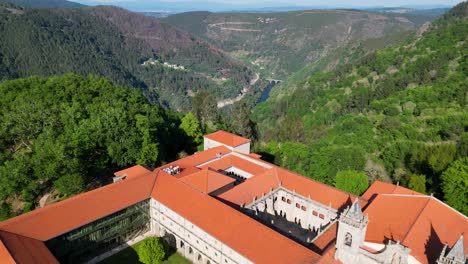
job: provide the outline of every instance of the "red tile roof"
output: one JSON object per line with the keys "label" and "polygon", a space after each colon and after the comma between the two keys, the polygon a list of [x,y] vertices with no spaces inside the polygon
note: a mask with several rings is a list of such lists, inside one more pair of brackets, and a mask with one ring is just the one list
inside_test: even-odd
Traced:
{"label": "red tile roof", "polygon": [[262,224],[235,210],[214,198],[196,191],[183,183],[179,180],[166,174],[161,173],[157,178],[155,187],[151,196],[173,210],[217,239],[221,241],[239,253],[255,263],[311,263],[314,259],[318,259],[320,256],[300,245],[263,225]]}
{"label": "red tile roof", "polygon": [[336,221],[330,226],[325,231],[325,232],[320,235],[317,239],[313,241],[311,245],[311,249],[320,254],[321,254],[331,248],[336,244],[336,239],[338,226],[338,222]]}
{"label": "red tile roof", "polygon": [[132,177],[142,175],[150,172],[152,171],[148,168],[144,166],[140,165],[137,165],[114,173],[115,176],[117,176],[121,177],[126,175],[130,177]]}
{"label": "red tile roof", "polygon": [[[13,263],[25,264],[34,263],[45,263],[50,264],[59,263],[42,241],[0,230],[0,259],[2,264]],[[5,252],[6,248],[9,251]],[[11,262],[12,258],[15,261]]]}
{"label": "red tile roof", "polygon": [[224,131],[221,130],[216,132],[203,136],[207,138],[223,144],[232,147],[236,147],[243,144],[247,143],[251,141],[250,139],[244,138],[234,134]]}
{"label": "red tile roof", "polygon": [[65,200],[10,219],[0,223],[0,229],[32,238],[44,241],[69,231],[83,225],[118,211],[129,206],[149,198],[155,179],[155,173],[151,172],[149,173],[129,178],[85,193],[80,194]]}
{"label": "red tile roof", "polygon": [[[418,195],[382,194],[377,196],[364,212],[369,215],[369,223],[367,228],[366,241],[377,243],[383,243],[387,240],[399,241],[404,245],[412,249],[410,253],[421,263],[434,263],[442,250],[444,244],[447,243],[449,247],[453,246],[461,234],[468,234],[468,218],[433,197],[422,195]],[[465,244],[468,244],[468,235],[465,238]],[[468,254],[468,248],[465,248],[465,254]]]}
{"label": "red tile roof", "polygon": [[[332,208],[336,210],[344,209],[347,205],[351,205],[357,196],[340,190],[328,185],[319,182],[314,180],[281,168],[277,166],[278,174],[282,186],[289,190],[293,190],[297,193],[305,197],[309,197],[313,200],[319,202]],[[363,206],[366,204],[366,201],[359,199],[360,205]]]}
{"label": "red tile roof", "polygon": [[208,194],[218,189],[234,182],[235,182],[235,179],[229,177],[214,171],[208,170],[202,170],[198,172],[182,178],[180,180],[188,184],[192,187],[206,194]]}
{"label": "red tile roof", "polygon": [[220,146],[213,148],[200,152],[198,152],[192,155],[178,160],[170,163],[162,167],[164,167],[164,168],[172,165],[173,166],[179,166],[179,167],[184,169],[186,168],[195,167],[209,161],[217,160],[217,153],[220,153],[222,157],[223,156],[227,154],[232,152],[231,150],[224,146]]}
{"label": "red tile roof", "polygon": [[15,260],[13,258],[10,254],[8,250],[2,241],[0,239],[0,260],[5,264],[16,264]]}
{"label": "red tile roof", "polygon": [[217,197],[221,199],[229,202],[239,206],[243,204],[247,205],[253,202],[253,197],[259,198],[268,193],[279,186],[279,182],[278,177],[274,169],[265,172],[261,174],[253,176],[229,191],[225,192]]}
{"label": "red tile roof", "polygon": [[418,195],[422,195],[422,194],[412,190],[396,185],[395,185],[388,183],[379,181],[375,181],[366,191],[361,197],[362,198],[369,201],[376,197],[379,194],[399,194]]}
{"label": "red tile roof", "polygon": [[231,167],[235,167],[253,175],[259,174],[264,172],[268,170],[268,169],[257,164],[248,161],[242,158],[238,157],[234,155],[226,155],[220,159],[209,163],[201,167],[202,169],[211,168],[217,170],[224,170]]}

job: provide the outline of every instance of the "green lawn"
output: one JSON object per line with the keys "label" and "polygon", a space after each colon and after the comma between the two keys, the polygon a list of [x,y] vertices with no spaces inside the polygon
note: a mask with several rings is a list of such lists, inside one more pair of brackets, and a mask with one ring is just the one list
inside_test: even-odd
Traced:
{"label": "green lawn", "polygon": [[[138,259],[137,249],[140,243],[139,243],[127,248],[116,254],[100,262],[99,264],[141,264]],[[170,252],[170,256],[161,263],[164,264],[189,264],[192,263],[177,252]]]}

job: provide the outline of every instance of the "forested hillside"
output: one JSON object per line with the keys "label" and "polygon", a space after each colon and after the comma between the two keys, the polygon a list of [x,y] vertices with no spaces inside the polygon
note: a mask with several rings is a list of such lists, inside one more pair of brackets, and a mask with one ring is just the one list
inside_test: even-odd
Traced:
{"label": "forested hillside", "polygon": [[[12,79],[34,75],[46,76],[71,72],[79,74],[99,74],[118,84],[138,87],[151,102],[179,110],[189,109],[191,104],[190,95],[200,91],[211,91],[217,99],[235,97],[250,81],[255,75],[243,64],[230,58],[211,45],[171,26],[149,17],[113,7],[103,7],[68,9],[25,8],[9,5],[0,5],[0,80]],[[145,61],[153,62],[142,66]]]}
{"label": "forested hillside", "polygon": [[275,90],[271,98],[255,108],[253,118],[259,125],[263,146],[259,149],[271,154],[274,161],[293,170],[323,182],[339,185],[334,177],[338,172],[348,170],[365,173],[370,181],[377,179],[397,183],[423,193],[432,193],[463,213],[467,215],[468,185],[468,79],[468,2],[460,4],[434,23],[427,32],[413,37],[404,43],[368,55],[356,62],[339,67],[333,71],[316,73],[304,80],[292,90]]}
{"label": "forested hillside", "polygon": [[49,200],[59,199],[97,186],[102,183],[110,180],[109,176],[120,168],[141,164],[153,166],[176,159],[181,151],[192,152],[192,141],[180,127],[181,121],[179,116],[149,104],[139,91],[117,86],[98,76],[81,77],[76,75],[49,78],[35,77],[2,82],[0,86],[0,175],[0,219],[33,209],[44,194],[50,194]]}
{"label": "forested hillside", "polygon": [[[411,30],[415,30],[424,23],[435,18],[429,16],[408,14],[377,13],[353,10],[310,10],[304,11],[269,13],[225,13],[191,12],[178,14],[167,17],[164,21],[203,38],[226,51],[235,57],[248,63],[259,71],[266,77],[276,79],[284,79],[308,64],[314,64],[322,58],[336,53],[336,49],[347,46],[358,47],[361,41],[399,34]],[[346,55],[329,61],[331,67],[338,64],[338,60],[346,60]],[[364,45],[360,48],[368,48],[369,46]],[[383,48],[381,44],[376,48]]]}
{"label": "forested hillside", "polygon": [[81,7],[85,6],[72,1],[60,0],[0,0],[0,3],[10,3],[21,6],[40,7],[52,7],[69,8],[74,8]]}

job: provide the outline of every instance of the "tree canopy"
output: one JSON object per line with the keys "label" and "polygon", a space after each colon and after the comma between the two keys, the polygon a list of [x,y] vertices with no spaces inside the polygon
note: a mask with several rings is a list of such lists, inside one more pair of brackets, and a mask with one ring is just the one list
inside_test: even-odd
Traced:
{"label": "tree canopy", "polygon": [[361,195],[368,187],[368,181],[367,176],[363,173],[357,171],[351,170],[344,170],[346,171],[341,171],[336,174],[335,181],[335,187],[342,190],[358,195]]}
{"label": "tree canopy", "polygon": [[139,261],[145,264],[157,264],[161,262],[166,256],[167,246],[164,240],[156,237],[149,237],[142,241],[138,247],[138,251]]}
{"label": "tree canopy", "polygon": [[468,157],[464,157],[457,160],[450,165],[444,172],[441,177],[442,183],[442,188],[444,195],[444,197],[448,204],[458,210],[463,214],[468,215],[468,203],[467,205],[468,197]]}
{"label": "tree canopy", "polygon": [[[0,201],[10,201],[12,197],[17,200],[35,204],[43,193],[50,192],[50,187],[55,187],[61,195],[72,195],[83,191],[90,181],[105,182],[103,175],[109,175],[121,168],[138,164],[153,166],[175,159],[180,151],[186,150],[184,144],[190,140],[179,127],[181,121],[179,116],[149,104],[138,90],[120,87],[115,85],[103,78],[95,76],[82,77],[75,75],[66,75],[58,77],[33,77],[0,83],[0,170]],[[178,139],[185,137],[186,141],[181,143]]]}

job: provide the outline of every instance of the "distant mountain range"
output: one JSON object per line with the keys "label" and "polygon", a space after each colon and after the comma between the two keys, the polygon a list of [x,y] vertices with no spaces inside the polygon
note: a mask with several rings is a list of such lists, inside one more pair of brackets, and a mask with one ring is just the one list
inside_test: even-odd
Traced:
{"label": "distant mountain range", "polygon": [[83,7],[85,6],[76,2],[63,0],[0,0],[0,3],[10,3],[21,6],[40,7],[55,7],[72,8]]}
{"label": "distant mountain range", "polygon": [[[74,0],[87,5],[102,5],[103,3],[122,7],[133,11],[144,12],[181,13],[179,12],[198,11],[223,12],[279,12],[318,9],[325,9],[348,8],[356,9],[385,8],[380,6],[370,7],[355,5],[351,2],[347,5],[343,6],[334,6],[326,3],[311,5],[303,5],[295,4],[287,1],[281,2],[243,3],[238,3],[234,1],[228,3],[224,2],[206,0],[186,1],[163,1],[159,0],[135,1],[105,1],[107,2],[92,0]],[[445,8],[450,8],[450,5],[416,5],[412,6],[395,7],[398,8],[424,9]]]}
{"label": "distant mountain range", "polygon": [[[249,64],[269,78],[278,79],[283,79],[310,63],[314,63],[348,45],[353,45],[348,49],[361,49],[359,54],[353,51],[354,57],[347,51],[342,50],[337,52],[342,55],[330,60],[330,66],[336,65],[339,60],[344,63],[363,55],[369,51],[377,48],[381,48],[404,37],[406,31],[414,31],[421,25],[435,18],[431,16],[408,14],[373,12],[354,10],[307,10],[276,13],[240,13],[234,12],[226,13],[192,12],[176,14],[163,19],[163,21],[196,35],[231,54],[230,55]],[[379,39],[379,41],[374,41],[374,45],[361,45],[364,40]],[[392,36],[393,40],[381,38]]]}
{"label": "distant mountain range", "polygon": [[254,75],[244,64],[231,58],[215,47],[193,36],[186,32],[147,16],[114,7],[90,7],[71,9],[39,8],[30,8],[0,4],[0,80],[12,79],[34,75],[48,76],[71,72],[79,74],[96,74],[101,75],[119,84],[136,87],[142,90],[150,102],[178,110],[190,109],[190,96],[200,90],[213,92],[218,99],[236,97]]}

